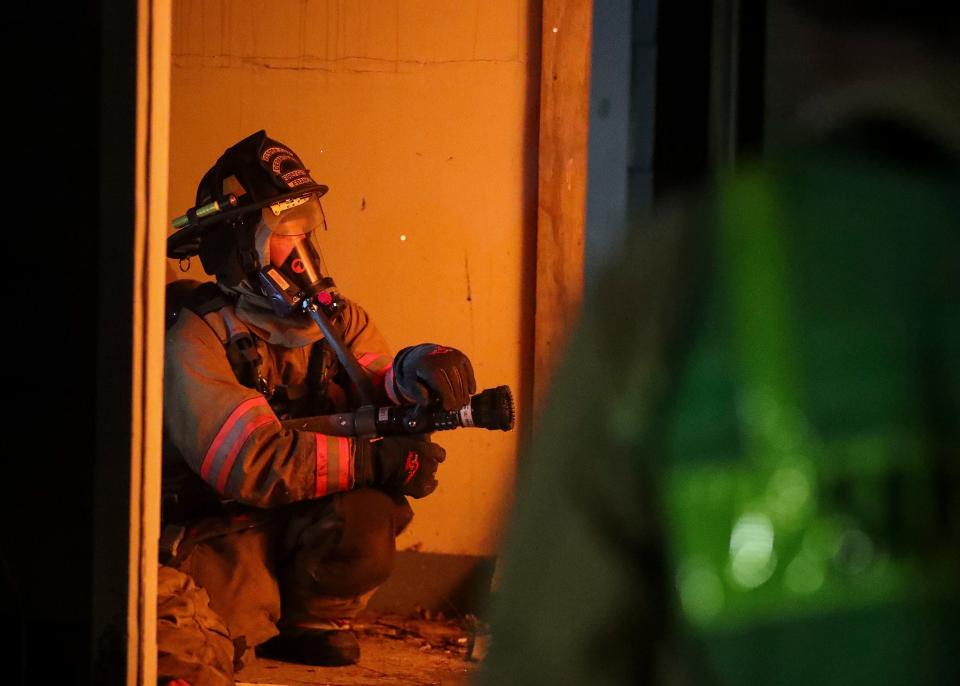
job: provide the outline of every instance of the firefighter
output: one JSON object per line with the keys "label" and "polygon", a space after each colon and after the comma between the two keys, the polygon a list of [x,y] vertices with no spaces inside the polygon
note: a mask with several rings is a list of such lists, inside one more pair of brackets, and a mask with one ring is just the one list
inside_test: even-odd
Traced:
{"label": "firefighter", "polygon": [[[350,665],[359,659],[359,645],[350,622],[391,571],[396,536],[413,517],[406,497],[424,498],[437,487],[436,471],[446,452],[424,436],[359,439],[284,428],[282,420],[354,410],[361,403],[438,403],[448,410],[466,406],[476,389],[471,363],[459,350],[433,344],[412,345],[394,356],[362,307],[338,295],[323,262],[318,240],[325,221],[320,201],[327,187],[314,181],[298,156],[288,147],[259,131],[227,149],[199,183],[195,205],[168,243],[168,256],[181,259],[197,255],[215,283],[177,282],[169,287],[164,389],[164,532],[159,583],[159,673],[161,680],[184,679],[195,686],[233,683],[233,673],[254,650],[278,659],[321,665]],[[340,347],[288,300],[290,292],[312,295],[328,314]]]}

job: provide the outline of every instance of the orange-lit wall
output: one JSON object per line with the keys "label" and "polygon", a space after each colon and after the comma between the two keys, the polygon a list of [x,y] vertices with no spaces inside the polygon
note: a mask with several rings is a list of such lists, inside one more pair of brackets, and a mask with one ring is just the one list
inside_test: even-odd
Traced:
{"label": "orange-lit wall", "polygon": [[[532,260],[536,178],[536,97],[540,77],[529,44],[533,0],[293,0],[251,1],[180,0],[174,4],[169,210],[171,218],[190,206],[198,179],[228,145],[259,129],[292,147],[304,160],[316,180],[331,187],[324,201],[329,228],[324,238],[325,258],[343,293],[364,305],[394,348],[430,340],[458,347],[471,355],[480,387],[508,384],[521,396],[527,393],[533,289]],[[437,493],[413,504],[418,515],[398,545],[434,552],[483,555],[494,553],[499,523],[512,495],[518,434],[463,429],[436,437],[449,450]],[[205,279],[196,259],[188,276]]]}

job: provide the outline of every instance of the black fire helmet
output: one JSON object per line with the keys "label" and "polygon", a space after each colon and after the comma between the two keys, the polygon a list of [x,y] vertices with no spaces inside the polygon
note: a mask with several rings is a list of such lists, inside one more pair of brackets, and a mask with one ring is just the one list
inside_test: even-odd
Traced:
{"label": "black fire helmet", "polygon": [[[312,193],[319,199],[329,188],[313,180],[299,157],[287,146],[268,137],[265,130],[260,130],[228,148],[205,174],[198,185],[195,206],[185,214],[186,221],[177,232],[167,238],[167,254],[169,258],[182,259],[199,255],[205,272],[228,286],[236,285],[247,275],[258,268],[254,235],[262,207]],[[201,215],[196,210],[217,201],[221,210]]]}

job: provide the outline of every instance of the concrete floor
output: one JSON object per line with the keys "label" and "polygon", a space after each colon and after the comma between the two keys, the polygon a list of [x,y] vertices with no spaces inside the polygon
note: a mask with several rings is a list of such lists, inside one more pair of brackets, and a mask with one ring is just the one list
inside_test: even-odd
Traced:
{"label": "concrete floor", "polygon": [[368,615],[360,618],[355,627],[361,646],[361,659],[357,665],[345,667],[319,667],[293,664],[260,658],[237,674],[237,685],[251,684],[285,686],[317,685],[340,686],[380,685],[395,686],[466,686],[477,666],[487,640],[484,633],[472,641],[470,624],[466,622],[386,615]]}

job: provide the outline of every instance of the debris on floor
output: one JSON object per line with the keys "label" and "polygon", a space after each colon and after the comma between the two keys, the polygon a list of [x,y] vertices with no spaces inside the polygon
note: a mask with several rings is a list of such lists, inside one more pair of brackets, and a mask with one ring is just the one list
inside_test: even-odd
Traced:
{"label": "debris on floor", "polygon": [[489,626],[471,615],[461,618],[451,619],[419,609],[415,615],[363,614],[353,625],[361,646],[361,658],[358,664],[345,667],[319,667],[281,662],[260,657],[236,675],[238,684],[271,684],[279,686],[301,686],[312,684],[334,686],[356,686],[370,684],[397,686],[467,686],[471,675],[485,655],[489,640]]}

